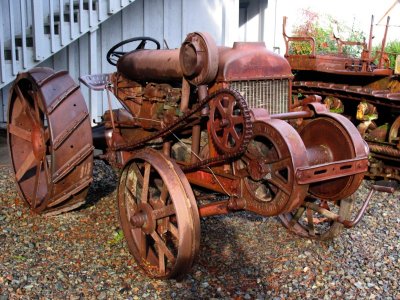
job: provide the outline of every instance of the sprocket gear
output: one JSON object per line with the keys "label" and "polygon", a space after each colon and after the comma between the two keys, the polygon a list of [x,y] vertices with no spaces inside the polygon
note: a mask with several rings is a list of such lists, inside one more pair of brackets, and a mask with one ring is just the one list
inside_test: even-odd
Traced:
{"label": "sprocket gear", "polygon": [[209,128],[213,143],[221,154],[234,154],[245,150],[247,145],[251,138],[252,134],[252,125],[249,108],[246,101],[238,91],[231,89],[226,89],[224,92],[217,95],[210,101],[210,112],[209,116],[210,128]]}

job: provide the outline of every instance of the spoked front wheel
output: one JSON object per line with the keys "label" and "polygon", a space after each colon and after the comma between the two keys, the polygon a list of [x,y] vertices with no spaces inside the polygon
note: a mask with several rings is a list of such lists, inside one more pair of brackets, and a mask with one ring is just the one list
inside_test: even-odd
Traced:
{"label": "spoked front wheel", "polygon": [[146,149],[135,154],[132,160],[125,165],[120,179],[118,191],[118,205],[120,222],[130,251],[138,264],[146,273],[155,278],[175,278],[186,274],[190,269],[198,253],[200,237],[200,225],[197,207],[193,193],[185,176],[176,163],[162,154],[152,149]]}
{"label": "spoked front wheel", "polygon": [[[279,215],[280,219],[285,227],[294,234],[307,238],[321,240],[330,240],[340,235],[344,228],[343,224],[338,223],[327,217],[328,211],[339,216],[341,219],[346,220],[350,218],[353,205],[353,199],[349,198],[344,199],[334,202],[330,202],[313,198],[306,198],[303,204],[296,210],[294,212],[286,213]],[[326,213],[321,214],[321,209]]]}

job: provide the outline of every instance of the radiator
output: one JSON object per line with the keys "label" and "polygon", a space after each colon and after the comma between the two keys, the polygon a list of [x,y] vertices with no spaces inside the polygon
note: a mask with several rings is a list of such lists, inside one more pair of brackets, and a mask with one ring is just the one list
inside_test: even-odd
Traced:
{"label": "radiator", "polygon": [[288,112],[289,104],[289,79],[277,79],[273,80],[266,80],[236,81],[230,82],[230,87],[235,89],[239,91],[247,101],[249,108],[263,108],[267,109],[270,114],[284,113]]}

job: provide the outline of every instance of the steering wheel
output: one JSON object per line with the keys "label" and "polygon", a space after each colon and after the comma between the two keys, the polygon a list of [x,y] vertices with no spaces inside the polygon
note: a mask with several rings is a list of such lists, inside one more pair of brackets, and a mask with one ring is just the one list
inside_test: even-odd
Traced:
{"label": "steering wheel", "polygon": [[160,44],[157,40],[150,37],[135,37],[133,38],[127,39],[116,44],[108,51],[106,57],[108,62],[112,65],[116,66],[119,58],[130,51],[125,52],[123,51],[114,51],[118,48],[126,44],[137,41],[140,41],[139,45],[138,45],[134,51],[138,50],[143,49],[148,41],[154,42],[153,43],[157,46],[156,50],[160,49]]}

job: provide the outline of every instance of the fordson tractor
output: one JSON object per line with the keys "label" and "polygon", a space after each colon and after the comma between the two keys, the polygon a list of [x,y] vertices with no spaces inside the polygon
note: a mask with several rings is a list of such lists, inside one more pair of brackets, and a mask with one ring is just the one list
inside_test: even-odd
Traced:
{"label": "fordson tractor", "polygon": [[[162,278],[180,277],[189,271],[199,251],[200,235],[200,217],[245,210],[264,216],[281,216],[286,227],[300,235],[317,239],[333,239],[343,228],[355,226],[364,212],[370,196],[351,218],[352,195],[358,188],[368,167],[368,147],[355,126],[345,117],[328,111],[325,105],[312,101],[293,112],[289,111],[293,77],[289,63],[282,57],[267,50],[263,43],[234,43],[233,47],[217,47],[212,37],[206,33],[195,32],[189,34],[179,49],[161,49],[159,42],[147,37],[129,39],[111,47],[106,59],[117,68],[114,73],[81,76],[81,82],[93,90],[106,90],[110,104],[112,95],[119,100],[122,108],[109,110],[103,115],[101,123],[91,128],[90,116],[78,84],[64,71],[56,72],[48,68],[36,68],[17,76],[9,96],[8,135],[12,164],[19,193],[33,211],[42,214],[53,215],[71,210],[83,204],[92,178],[94,148],[102,151],[98,157],[120,170],[119,183],[116,194],[120,224],[130,251],[139,266],[151,277]],[[120,51],[122,45],[138,43],[132,51]],[[148,49],[148,43],[154,43],[153,49]]]}

